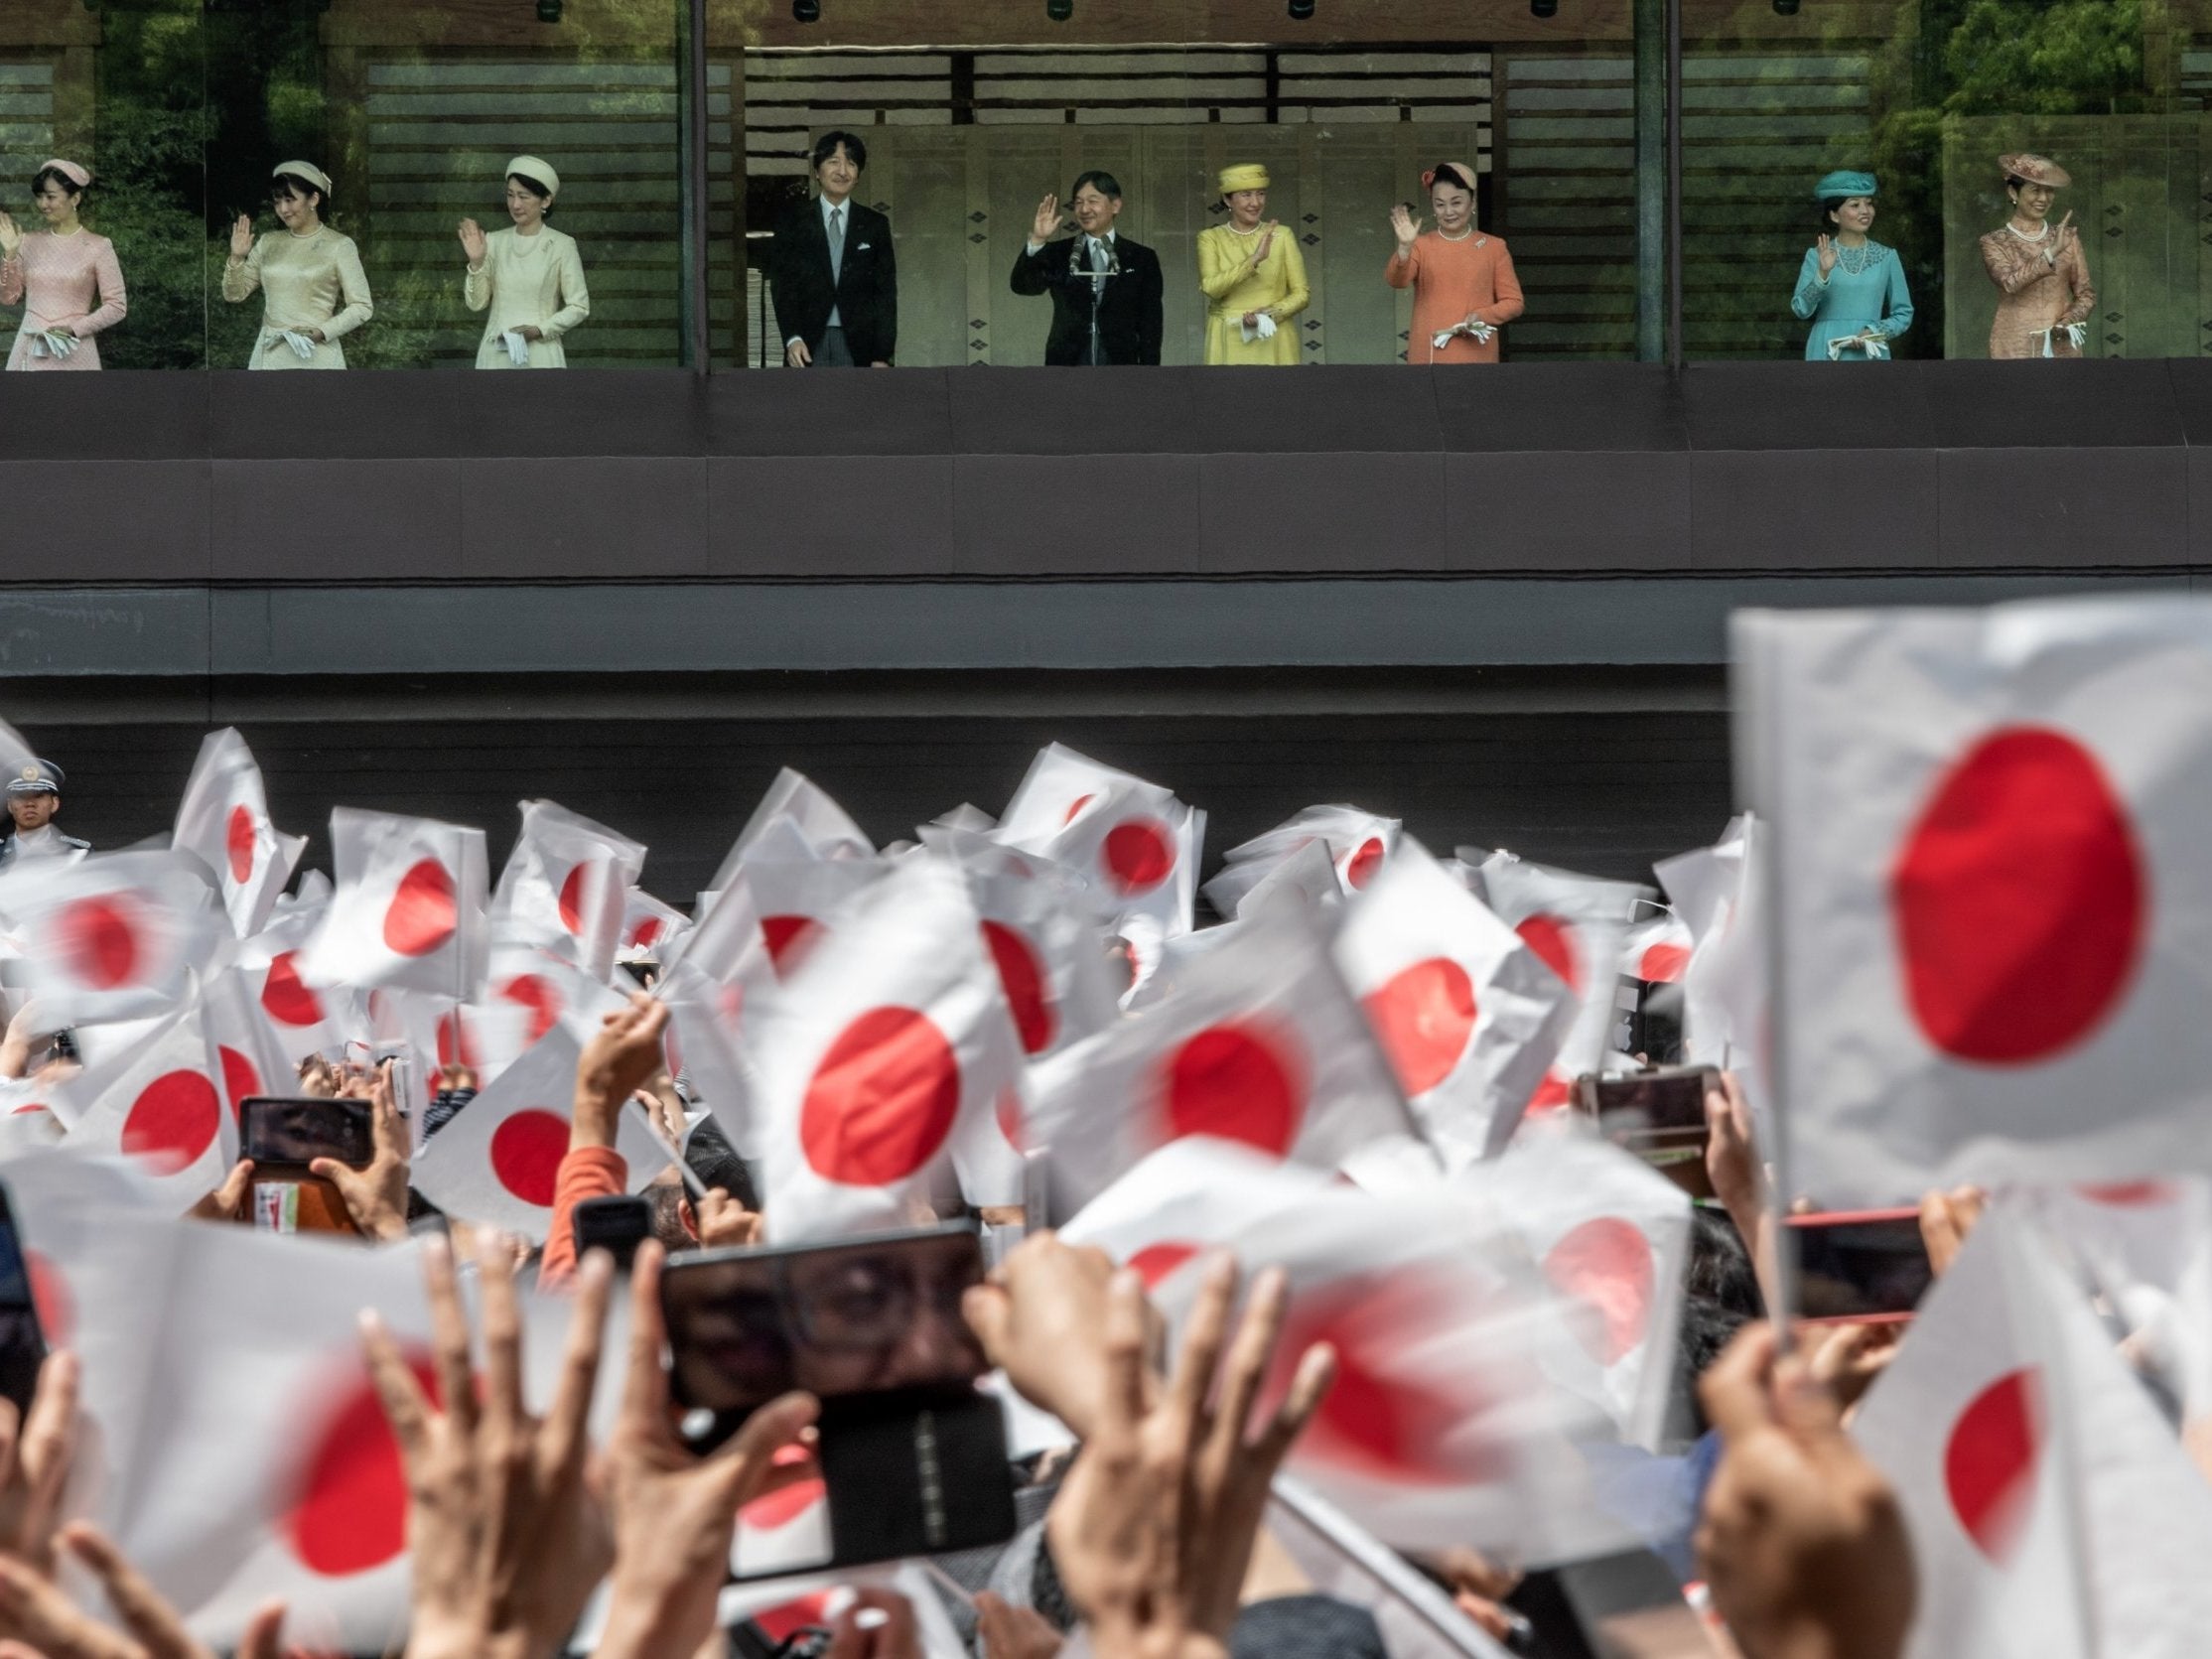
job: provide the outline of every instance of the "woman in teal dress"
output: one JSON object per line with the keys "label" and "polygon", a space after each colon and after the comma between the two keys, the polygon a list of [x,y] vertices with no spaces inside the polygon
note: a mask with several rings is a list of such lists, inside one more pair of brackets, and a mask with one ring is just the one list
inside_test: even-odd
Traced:
{"label": "woman in teal dress", "polygon": [[1826,174],[1815,187],[1824,224],[1831,225],[1806,252],[1792,302],[1793,314],[1811,323],[1804,353],[1806,360],[1876,360],[1890,357],[1889,343],[1908,329],[1914,311],[1897,251],[1867,236],[1874,215],[1877,181],[1871,173],[1845,170]]}

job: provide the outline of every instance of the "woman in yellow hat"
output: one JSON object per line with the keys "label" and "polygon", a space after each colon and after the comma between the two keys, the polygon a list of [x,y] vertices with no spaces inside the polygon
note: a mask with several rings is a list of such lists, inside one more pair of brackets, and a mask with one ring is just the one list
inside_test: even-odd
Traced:
{"label": "woman in yellow hat", "polygon": [[564,337],[588,318],[591,304],[576,240],[546,222],[560,188],[559,175],[548,161],[528,155],[512,158],[505,172],[505,203],[512,224],[486,234],[473,217],[461,220],[458,233],[467,259],[463,298],[471,311],[489,311],[477,361],[477,368],[565,368]]}
{"label": "woman in yellow hat", "polygon": [[346,365],[341,339],[372,318],[372,299],[355,243],[327,222],[333,183],[321,169],[306,161],[286,161],[273,169],[270,200],[283,229],[255,237],[252,216],[242,214],[234,224],[220,290],[226,303],[241,304],[258,291],[264,295],[264,318],[247,367],[254,369],[344,369]]}
{"label": "woman in yellow hat", "polygon": [[1296,332],[1288,321],[1307,308],[1311,297],[1301,252],[1293,235],[1274,220],[1264,220],[1270,178],[1264,166],[1249,164],[1222,169],[1217,182],[1229,211],[1229,222],[1203,230],[1197,237],[1200,285],[1209,302],[1204,361],[1208,364],[1287,366],[1301,361]]}
{"label": "woman in yellow hat", "polygon": [[1999,163],[2013,211],[2005,226],[1979,239],[1987,271],[2001,292],[1989,351],[1993,358],[2080,357],[2097,297],[2070,211],[2054,226],[2047,217],[2058,191],[2072,183],[2066,171],[2048,158],[2025,152],[2001,155]]}

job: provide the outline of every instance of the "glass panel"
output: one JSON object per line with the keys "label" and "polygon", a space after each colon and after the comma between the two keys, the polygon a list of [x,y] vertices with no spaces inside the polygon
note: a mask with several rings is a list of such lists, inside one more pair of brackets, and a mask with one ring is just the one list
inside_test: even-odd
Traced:
{"label": "glass panel", "polygon": [[[206,362],[205,273],[207,257],[201,165],[205,42],[198,0],[141,0],[127,8],[88,8],[79,0],[15,0],[0,9],[0,208],[32,242],[18,252],[27,292],[0,309],[11,367],[198,368]],[[46,207],[33,195],[41,168],[52,158],[67,162],[91,176],[82,192],[49,190]],[[102,254],[109,250],[124,292],[120,317],[101,290]],[[52,325],[67,325],[74,345],[43,339]],[[64,242],[43,239],[61,226]]]}
{"label": "glass panel", "polygon": [[[1691,6],[1687,50],[1684,207],[1686,345],[1689,355],[1867,360],[1866,338],[1895,356],[2192,355],[2211,348],[2205,275],[2204,89],[2212,80],[2212,24],[2197,7],[2051,6],[2032,0],[1918,0],[1831,6]],[[1874,174],[1873,220],[1864,231],[1815,200],[1817,182],[1837,171]],[[2022,151],[2045,158],[2024,168],[2067,185],[2016,208],[2000,158]],[[1826,231],[1838,246],[1824,285],[1816,236]],[[1990,260],[2012,282],[2008,298],[1993,278]],[[1840,179],[1830,189],[1842,201],[1858,181]],[[1900,332],[1900,299],[1913,309]]]}
{"label": "glass panel", "polygon": [[[1070,350],[1063,266],[1042,293],[1016,293],[1012,276],[1045,193],[1065,198],[1079,173],[1102,168],[1123,186],[1116,231],[1159,256],[1162,286],[1159,361],[1262,357],[1293,363],[1404,361],[1411,346],[1414,294],[1384,279],[1395,248],[1391,206],[1412,203],[1429,231],[1437,226],[1421,175],[1441,162],[1463,162],[1474,176],[1474,238],[1510,241],[1530,308],[1477,353],[1468,340],[1447,352],[1535,358],[1629,355],[1634,340],[1632,152],[1626,131],[1629,50],[1624,17],[1593,19],[1588,6],[1469,9],[1451,0],[1052,0],[1002,7],[919,7],[906,0],[775,0],[751,12],[742,67],[746,363],[779,367],[786,356],[769,283],[776,223],[812,238],[806,216],[783,217],[811,195],[810,147],[826,130],[852,130],[866,145],[869,163],[852,200],[887,214],[896,235],[898,363],[910,366],[1037,363]],[[1305,306],[1292,310],[1288,261],[1274,252],[1250,285],[1228,281],[1211,300],[1200,285],[1201,237],[1220,229],[1214,248],[1248,250],[1268,219],[1303,267]],[[1235,224],[1218,177],[1234,164],[1263,166],[1270,182],[1259,220]],[[1525,105],[1520,129],[1500,117],[1501,86]],[[826,326],[794,298],[801,333]],[[823,285],[794,269],[792,289]],[[1476,15],[1490,39],[1464,38]]]}
{"label": "glass panel", "polygon": [[[331,4],[241,4],[212,5],[207,21],[211,118],[207,163],[210,226],[224,267],[210,284],[210,360],[220,367],[644,366],[683,363],[682,86],[677,50],[684,12],[675,0],[547,0],[463,4],[450,0],[331,0]],[[302,207],[283,219],[272,203],[272,168],[305,161],[298,188],[276,185]],[[253,250],[243,265],[229,262],[230,231],[240,213],[252,214]],[[330,183],[328,223],[305,216],[318,171]],[[253,281],[263,261],[284,274],[278,283]],[[507,176],[516,157],[529,158],[521,185]],[[361,282],[372,314],[359,322]]]}

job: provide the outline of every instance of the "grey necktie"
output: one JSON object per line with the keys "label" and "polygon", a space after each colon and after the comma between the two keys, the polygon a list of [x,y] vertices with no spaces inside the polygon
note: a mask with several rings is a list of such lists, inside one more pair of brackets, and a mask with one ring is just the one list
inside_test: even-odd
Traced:
{"label": "grey necktie", "polygon": [[834,282],[841,277],[842,254],[844,249],[844,234],[841,207],[833,207],[830,213],[828,229],[828,242]]}
{"label": "grey necktie", "polygon": [[1095,297],[1102,296],[1106,266],[1106,249],[1103,241],[1092,236],[1088,241],[1087,268],[1093,272],[1092,285]]}

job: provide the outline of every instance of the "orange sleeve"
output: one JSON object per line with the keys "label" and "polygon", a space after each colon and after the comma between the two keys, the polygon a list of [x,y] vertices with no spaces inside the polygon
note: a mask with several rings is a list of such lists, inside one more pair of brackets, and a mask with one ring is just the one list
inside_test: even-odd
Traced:
{"label": "orange sleeve", "polygon": [[566,1153],[558,1169],[552,1221],[540,1264],[538,1286],[540,1292],[564,1290],[579,1265],[574,1236],[573,1211],[580,1201],[596,1197],[622,1194],[627,1183],[626,1160],[612,1148],[580,1147]]}
{"label": "orange sleeve", "polygon": [[1491,274],[1493,294],[1492,305],[1482,309],[1483,321],[1500,326],[1515,321],[1523,315],[1525,308],[1525,297],[1519,285],[1509,251],[1503,242],[1495,242],[1496,255]]}
{"label": "orange sleeve", "polygon": [[1405,288],[1417,284],[1420,268],[1418,241],[1415,248],[1403,262],[1396,255],[1395,245],[1386,263],[1385,278],[1388,285],[1394,288]]}

